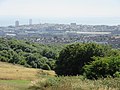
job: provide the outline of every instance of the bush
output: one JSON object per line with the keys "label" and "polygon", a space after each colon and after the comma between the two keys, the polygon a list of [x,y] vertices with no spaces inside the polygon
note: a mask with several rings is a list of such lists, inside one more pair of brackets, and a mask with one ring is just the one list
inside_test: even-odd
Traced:
{"label": "bush", "polygon": [[78,44],[73,44],[69,45],[61,51],[57,62],[56,61],[56,66],[55,70],[58,75],[75,75],[82,74],[82,67],[86,64],[87,64],[92,61],[93,61],[92,57],[95,56],[103,57],[105,56],[107,51],[108,51],[109,47],[106,47],[106,46],[93,43],[82,43],[84,44],[76,43]]}
{"label": "bush", "polygon": [[58,57],[59,50],[61,50],[62,46],[61,48],[58,44],[57,46],[51,45],[46,45],[35,43],[25,41],[21,40],[18,40],[10,38],[11,39],[5,38],[0,38],[0,61],[12,63],[16,64],[20,64],[26,66],[36,68],[44,68],[42,67],[46,64],[49,65],[48,70],[50,66],[51,69],[54,69],[55,67],[55,62]]}
{"label": "bush", "polygon": [[49,59],[47,63],[50,67],[53,71],[54,70],[56,66],[55,65],[56,60],[52,59]]}
{"label": "bush", "polygon": [[116,72],[120,72],[120,56],[116,56],[118,57],[113,57],[99,58],[95,58],[96,60],[92,62],[88,65],[86,65],[83,67],[84,71],[84,74],[87,78],[92,79],[96,79],[104,77],[102,78],[104,78],[109,76],[114,77],[118,76],[118,73]]}
{"label": "bush", "polygon": [[0,57],[0,61],[4,62],[8,62],[10,60],[8,58],[1,56]]}
{"label": "bush", "polygon": [[50,66],[47,64],[45,64],[42,69],[49,70],[51,70]]}
{"label": "bush", "polygon": [[118,72],[115,72],[114,77],[116,77],[120,78],[120,72],[116,71]]}

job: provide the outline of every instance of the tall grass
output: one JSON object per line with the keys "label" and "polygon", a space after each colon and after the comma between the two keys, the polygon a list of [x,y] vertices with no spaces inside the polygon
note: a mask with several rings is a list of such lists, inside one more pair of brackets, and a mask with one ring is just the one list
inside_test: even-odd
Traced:
{"label": "tall grass", "polygon": [[110,78],[95,80],[90,80],[83,78],[85,77],[80,76],[76,76],[72,77],[73,76],[69,77],[68,76],[66,77],[52,77],[45,79],[47,80],[40,81],[42,80],[38,81],[30,86],[29,89],[36,90],[120,90],[120,78]]}

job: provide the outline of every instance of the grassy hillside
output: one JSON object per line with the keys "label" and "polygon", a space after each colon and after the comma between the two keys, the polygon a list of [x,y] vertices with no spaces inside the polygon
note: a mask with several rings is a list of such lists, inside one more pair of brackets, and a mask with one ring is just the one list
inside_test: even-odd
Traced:
{"label": "grassy hillside", "polygon": [[0,62],[0,90],[119,90],[120,88],[120,78],[110,78],[95,80],[90,80],[86,79],[82,76],[76,76],[58,77],[54,77],[55,75],[54,71],[41,70],[41,69],[26,68],[22,66],[18,65],[15,65],[3,62]]}
{"label": "grassy hillside", "polygon": [[27,68],[24,67],[19,65],[15,65],[3,62],[0,62],[0,90],[24,90],[24,89],[26,90],[29,86],[30,83],[35,80],[40,79],[42,78],[40,76],[44,75],[48,75],[53,76],[55,75],[54,71],[50,71],[44,70],[39,69]]}

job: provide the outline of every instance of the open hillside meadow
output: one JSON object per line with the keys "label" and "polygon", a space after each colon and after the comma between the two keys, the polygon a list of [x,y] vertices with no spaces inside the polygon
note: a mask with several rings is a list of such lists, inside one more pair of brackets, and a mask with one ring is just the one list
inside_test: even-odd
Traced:
{"label": "open hillside meadow", "polygon": [[54,71],[50,71],[38,69],[28,68],[19,65],[15,65],[3,62],[0,62],[0,90],[120,90],[120,78],[111,78],[95,80],[90,80],[86,79],[82,76],[69,76],[63,77],[65,76],[56,77],[55,73]]}
{"label": "open hillside meadow", "polygon": [[42,75],[40,76],[44,75],[48,75],[53,76],[56,74],[52,71],[48,71],[39,69],[30,68],[26,68],[22,66],[18,65],[15,65],[3,62],[0,62],[0,90],[26,90],[29,86],[31,82],[35,80],[40,79],[42,80],[43,78],[39,76]]}

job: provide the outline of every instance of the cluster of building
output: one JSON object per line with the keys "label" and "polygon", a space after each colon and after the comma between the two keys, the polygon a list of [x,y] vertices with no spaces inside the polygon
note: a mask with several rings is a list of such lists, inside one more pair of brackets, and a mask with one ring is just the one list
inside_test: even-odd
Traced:
{"label": "cluster of building", "polygon": [[[18,20],[16,20],[15,23],[15,27],[19,27],[20,25]],[[29,25],[32,25],[32,19],[29,19]]]}
{"label": "cluster of building", "polygon": [[65,43],[82,42],[94,42],[104,44],[112,44],[115,48],[118,47],[120,48],[120,25],[113,26],[103,25],[77,25],[76,23],[66,24],[51,24],[47,23],[39,24],[34,24],[32,23],[32,19],[29,20],[29,25],[19,25],[19,21],[17,21],[15,22],[15,26],[1,27],[0,28],[0,37],[6,37],[29,40],[29,41],[42,43],[46,44],[51,43]]}

